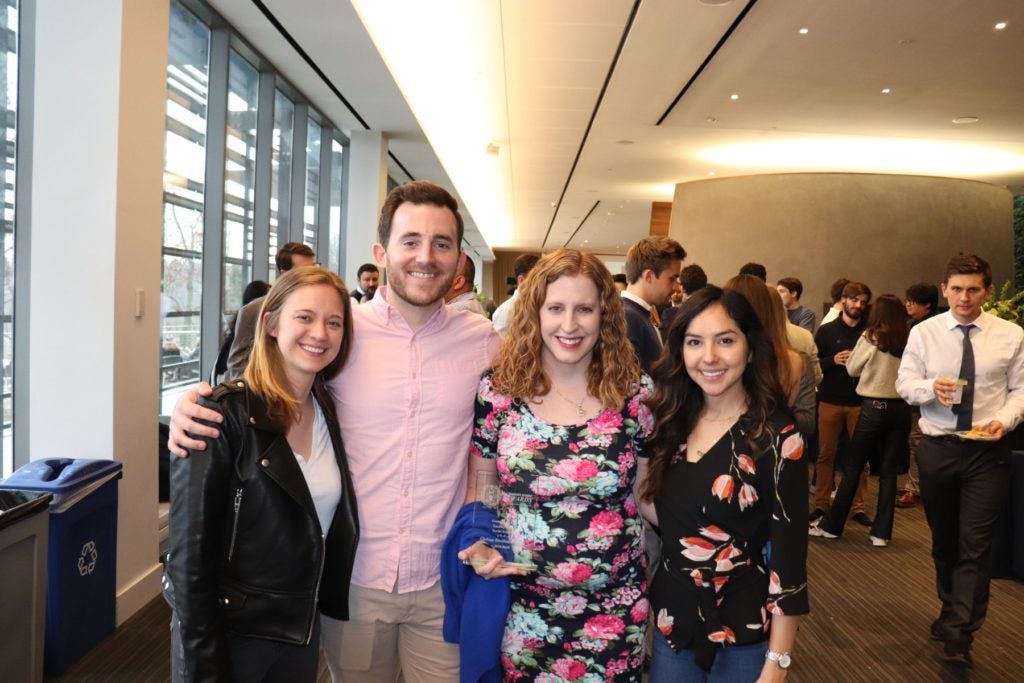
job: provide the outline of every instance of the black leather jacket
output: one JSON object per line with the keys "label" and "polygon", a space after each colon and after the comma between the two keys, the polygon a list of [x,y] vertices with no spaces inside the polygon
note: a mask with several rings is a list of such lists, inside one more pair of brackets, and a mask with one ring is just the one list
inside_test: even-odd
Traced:
{"label": "black leather jacket", "polygon": [[302,473],[284,434],[268,423],[264,401],[237,379],[216,388],[211,398],[199,402],[224,414],[218,439],[208,439],[206,451],[193,451],[188,458],[171,458],[170,550],[164,591],[179,617],[188,681],[231,681],[232,677],[226,635],[231,634],[297,644],[309,644],[317,611],[337,619],[348,619],[348,593],[359,528],[354,493],[332,400],[318,379],[313,393],[323,412],[341,474],[342,495],[327,537],[323,538],[315,507]]}

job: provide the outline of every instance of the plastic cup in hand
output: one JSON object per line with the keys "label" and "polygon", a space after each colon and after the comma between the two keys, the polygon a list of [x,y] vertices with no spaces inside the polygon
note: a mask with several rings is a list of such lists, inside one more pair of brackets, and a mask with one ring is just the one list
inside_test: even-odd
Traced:
{"label": "plastic cup in hand", "polygon": [[959,405],[962,401],[962,397],[963,389],[969,382],[965,379],[957,379],[956,384],[951,401],[951,405]]}

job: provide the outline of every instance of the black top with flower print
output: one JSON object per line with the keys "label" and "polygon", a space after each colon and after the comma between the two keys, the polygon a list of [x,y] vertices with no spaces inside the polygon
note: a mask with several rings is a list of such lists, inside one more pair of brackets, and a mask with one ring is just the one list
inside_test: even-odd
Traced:
{"label": "black top with flower print", "polygon": [[685,443],[666,473],[661,496],[654,501],[663,539],[662,561],[652,584],[651,597],[658,627],[675,650],[707,647],[708,642],[725,646],[755,643],[767,639],[771,614],[799,615],[809,612],[806,582],[807,530],[807,469],[802,459],[804,444],[791,419],[778,413],[771,418],[771,431],[761,442],[766,446],[756,460],[738,422],[695,464],[685,459]]}

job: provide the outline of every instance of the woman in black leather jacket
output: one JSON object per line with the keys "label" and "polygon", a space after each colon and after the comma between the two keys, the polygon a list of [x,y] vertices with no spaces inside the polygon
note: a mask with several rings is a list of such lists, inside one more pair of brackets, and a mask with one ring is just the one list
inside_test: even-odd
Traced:
{"label": "woman in black leather jacket", "polygon": [[350,346],[352,327],[349,295],[338,276],[317,266],[293,269],[280,278],[266,298],[257,327],[252,354],[244,377],[219,386],[204,404],[223,414],[220,436],[186,458],[172,458],[170,545],[164,588],[172,607],[172,681],[314,681],[318,670],[319,613],[346,620],[349,582],[358,535],[356,505],[334,407],[323,383],[341,370]]}

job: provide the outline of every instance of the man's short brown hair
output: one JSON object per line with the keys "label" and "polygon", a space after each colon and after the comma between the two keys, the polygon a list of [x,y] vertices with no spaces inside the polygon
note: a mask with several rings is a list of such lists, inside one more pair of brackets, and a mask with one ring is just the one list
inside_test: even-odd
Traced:
{"label": "man's short brown hair", "polygon": [[968,275],[979,274],[983,276],[983,284],[987,289],[992,283],[992,271],[989,263],[983,259],[973,254],[967,253],[962,253],[951,258],[947,265],[943,281],[944,285],[952,275]]}
{"label": "man's short brown hair", "polygon": [[280,274],[287,272],[293,268],[293,263],[292,259],[293,255],[305,256],[315,260],[315,253],[312,248],[305,244],[300,242],[288,242],[277,249],[275,256],[275,263]]}
{"label": "man's short brown hair", "polygon": [[777,282],[777,286],[782,286],[794,295],[798,302],[802,296],[803,288],[802,282],[798,278],[792,277],[786,277],[781,279]]}
{"label": "man's short brown hair", "polygon": [[429,181],[419,180],[403,184],[396,187],[389,193],[381,209],[377,233],[378,242],[386,248],[390,238],[393,217],[398,208],[405,203],[420,205],[426,204],[448,209],[454,214],[457,228],[457,247],[460,252],[464,233],[464,222],[459,210],[458,202],[451,193],[442,187]]}
{"label": "man's short brown hair", "polygon": [[627,253],[624,271],[630,285],[637,282],[645,270],[652,270],[657,277],[672,261],[682,261],[686,256],[686,252],[678,242],[671,238],[664,236],[650,236],[639,241],[631,246]]}
{"label": "man's short brown hair", "polygon": [[853,281],[849,281],[844,287],[842,291],[842,298],[854,298],[865,294],[869,302],[872,296],[871,289],[864,283]]}

